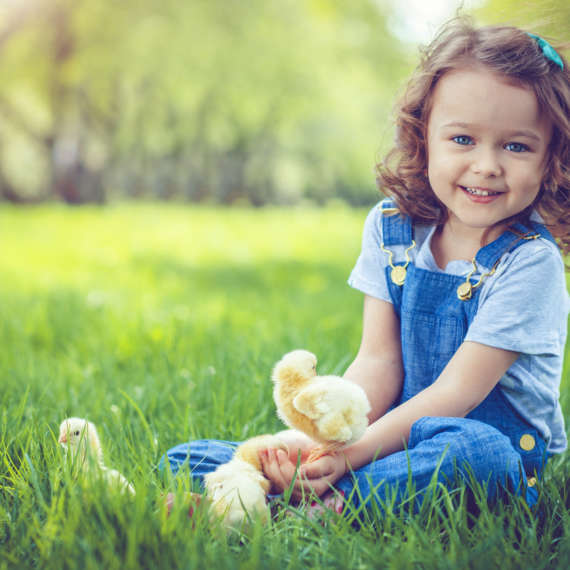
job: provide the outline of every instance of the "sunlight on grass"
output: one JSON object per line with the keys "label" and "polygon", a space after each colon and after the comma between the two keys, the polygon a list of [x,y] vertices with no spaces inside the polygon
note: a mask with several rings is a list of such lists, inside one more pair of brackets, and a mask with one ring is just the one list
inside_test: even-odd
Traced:
{"label": "sunlight on grass", "polygon": [[187,266],[217,266],[224,264],[247,266],[269,260],[277,261],[292,260],[299,262],[345,260],[349,268],[358,249],[363,217],[343,208],[283,210],[275,209],[238,211],[225,209],[196,209],[148,204],[117,206],[108,209],[84,208],[78,211],[58,207],[23,210],[5,208],[0,211],[0,240],[11,245],[1,260],[3,270],[9,278],[30,286],[66,285],[90,286],[90,279],[108,279],[107,284],[112,285],[114,276],[124,277],[124,269],[137,272],[137,265],[143,271],[151,269],[141,262],[152,256],[157,259],[172,259]]}

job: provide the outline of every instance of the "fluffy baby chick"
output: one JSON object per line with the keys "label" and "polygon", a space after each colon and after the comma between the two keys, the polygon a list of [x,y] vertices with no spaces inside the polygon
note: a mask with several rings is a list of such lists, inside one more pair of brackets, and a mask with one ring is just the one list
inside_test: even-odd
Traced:
{"label": "fluffy baby chick", "polygon": [[64,420],[60,426],[58,441],[66,451],[70,453],[81,472],[86,473],[90,472],[102,477],[113,487],[118,489],[122,492],[127,491],[133,495],[135,494],[135,489],[119,471],[107,468],[104,464],[101,444],[94,424],[84,419],[72,417]]}
{"label": "fluffy baby chick", "polygon": [[296,350],[286,354],[275,366],[272,375],[274,386],[273,393],[278,415],[287,426],[302,431],[312,439],[321,443],[320,447],[313,450],[309,456],[308,461],[312,461],[321,456],[338,450],[355,442],[363,435],[368,425],[367,416],[371,408],[364,390],[359,386],[338,376],[317,376],[316,369],[317,359],[315,355],[305,350]]}
{"label": "fluffy baby chick", "polygon": [[239,530],[248,516],[258,515],[265,521],[267,517],[266,497],[270,487],[270,483],[263,474],[258,455],[259,450],[272,448],[288,450],[287,446],[277,437],[270,435],[264,435],[249,439],[238,447],[232,459],[204,477],[206,493],[212,504],[213,511],[222,518],[225,526],[229,529]]}

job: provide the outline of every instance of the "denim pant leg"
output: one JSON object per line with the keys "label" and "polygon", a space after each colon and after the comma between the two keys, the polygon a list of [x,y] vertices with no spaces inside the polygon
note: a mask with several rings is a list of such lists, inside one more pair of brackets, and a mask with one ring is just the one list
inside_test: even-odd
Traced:
{"label": "denim pant leg", "polygon": [[343,477],[336,486],[355,507],[359,506],[361,500],[367,502],[371,499],[376,501],[381,509],[383,504],[390,503],[395,498],[395,508],[406,499],[409,481],[418,494],[417,507],[437,470],[437,481],[450,489],[456,488],[463,481],[469,482],[472,476],[478,482],[487,486],[488,498],[495,499],[502,488],[518,493],[522,492],[531,507],[536,501],[536,490],[527,486],[520,454],[514,448],[510,439],[495,428],[480,421],[462,418],[439,418],[425,417],[417,421],[412,427],[407,450],[387,456]]}
{"label": "denim pant leg", "polygon": [[176,475],[180,469],[188,466],[191,478],[202,486],[204,475],[213,471],[220,465],[230,461],[239,443],[220,440],[197,440],[181,444],[169,449],[161,459],[159,465],[159,471],[163,471],[168,463],[172,474]]}

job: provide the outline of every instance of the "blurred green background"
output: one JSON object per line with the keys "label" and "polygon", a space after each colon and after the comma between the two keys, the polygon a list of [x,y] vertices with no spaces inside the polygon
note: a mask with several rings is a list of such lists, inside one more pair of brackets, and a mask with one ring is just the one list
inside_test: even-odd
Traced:
{"label": "blurred green background", "polygon": [[462,13],[472,13],[480,23],[503,21],[529,27],[556,40],[566,39],[570,23],[570,4],[567,0],[549,1],[482,0],[462,3],[457,0],[351,0],[0,0],[0,200],[21,203],[56,200],[77,204],[136,198],[229,204],[293,204],[304,201],[320,204],[336,198],[355,206],[375,202],[374,165],[392,141],[391,107],[416,59],[418,42],[426,41],[437,25],[463,4]]}

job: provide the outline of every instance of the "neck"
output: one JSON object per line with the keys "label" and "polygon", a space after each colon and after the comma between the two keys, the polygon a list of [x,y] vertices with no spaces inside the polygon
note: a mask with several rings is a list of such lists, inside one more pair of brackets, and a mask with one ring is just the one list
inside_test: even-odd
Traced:
{"label": "neck", "polygon": [[463,225],[458,223],[454,218],[449,217],[444,224],[436,229],[431,242],[432,253],[436,262],[440,268],[444,269],[449,262],[455,260],[470,260],[474,258],[477,253],[480,249],[500,236],[504,230],[503,224],[499,224],[490,228],[467,228]]}

